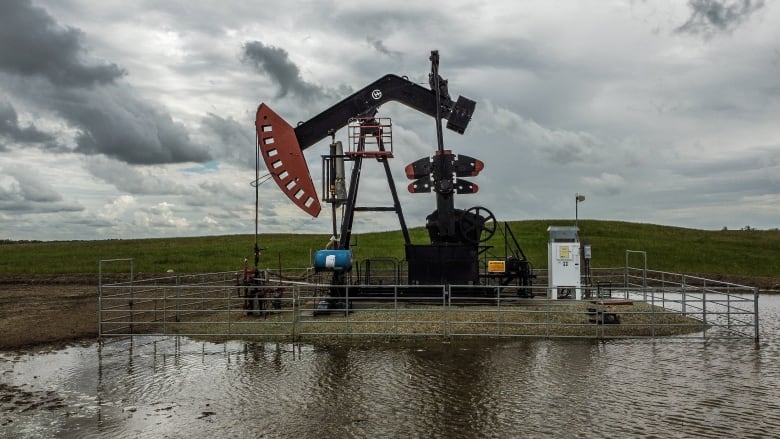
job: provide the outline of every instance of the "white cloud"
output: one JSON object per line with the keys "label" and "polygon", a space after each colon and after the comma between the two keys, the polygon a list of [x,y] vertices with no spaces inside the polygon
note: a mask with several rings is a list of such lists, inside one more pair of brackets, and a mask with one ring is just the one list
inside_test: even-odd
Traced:
{"label": "white cloud", "polygon": [[118,221],[126,215],[128,211],[135,208],[138,204],[135,198],[131,195],[122,195],[103,206],[103,208],[99,211],[98,216],[102,219],[112,222]]}
{"label": "white cloud", "polygon": [[145,227],[156,228],[171,228],[177,230],[186,231],[189,227],[189,221],[184,217],[178,214],[175,210],[175,205],[167,202],[162,202],[150,207],[136,212],[135,215],[136,220]]}

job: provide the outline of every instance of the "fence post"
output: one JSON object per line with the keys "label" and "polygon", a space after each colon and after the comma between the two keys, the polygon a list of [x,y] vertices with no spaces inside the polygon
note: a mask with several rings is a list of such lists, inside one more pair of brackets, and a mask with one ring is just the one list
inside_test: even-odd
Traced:
{"label": "fence post", "polygon": [[[133,335],[133,317],[134,317],[133,313],[134,291],[134,273],[133,262],[131,259],[130,287],[130,322],[131,320],[130,327],[130,334]],[[132,336],[131,338],[131,344],[132,342]]]}
{"label": "fence post", "polygon": [[298,286],[293,286],[292,295],[291,293],[292,298],[291,307],[291,336],[293,341],[297,340],[296,339],[296,333],[297,311],[297,299],[296,301]]}
{"label": "fence post", "polygon": [[628,252],[626,252],[625,259],[626,260],[624,270],[624,292],[627,292],[628,288]]}
{"label": "fence post", "polygon": [[731,329],[731,289],[727,287],[726,288],[727,293],[726,296],[726,326],[730,331]]}
{"label": "fence post", "polygon": [[501,289],[497,285],[496,289],[497,311],[497,335],[500,336],[501,334],[501,308],[500,304],[501,302],[500,291]]}
{"label": "fence post", "polygon": [[444,318],[443,327],[443,336],[447,338],[451,337],[452,331],[451,327],[452,305],[452,285],[442,285],[442,290],[443,306],[445,306],[446,310],[443,317]]}
{"label": "fence post", "polygon": [[757,348],[759,343],[759,307],[758,303],[759,295],[759,289],[754,287],[754,321],[755,325],[754,330],[754,340]]}
{"label": "fence post", "polygon": [[347,283],[345,290],[345,299],[346,297],[345,304],[345,318],[346,334],[350,336],[351,332],[349,322],[349,310],[350,306],[349,297],[349,286]]}
{"label": "fence post", "polygon": [[167,336],[167,288],[163,288],[163,334]]}
{"label": "fence post", "polygon": [[727,327],[730,331],[731,327],[731,296],[730,285],[727,284],[726,290],[727,292],[726,299],[727,297],[727,306],[726,310],[727,316]]}
{"label": "fence post", "polygon": [[398,286],[397,284],[393,286],[394,296],[394,335],[398,336]]}
{"label": "fence post", "polygon": [[128,304],[130,321],[129,326],[131,336],[134,332],[134,302],[133,287],[131,283],[130,290],[130,296]]}
{"label": "fence post", "polygon": [[646,253],[642,252],[643,257],[644,255],[643,276],[643,290],[645,299],[645,303],[647,300],[647,286],[648,288],[647,281],[647,260]]}
{"label": "fence post", "polygon": [[[703,322],[706,326],[707,322],[707,298],[706,279],[704,282],[704,287],[702,291],[702,306]],[[705,331],[706,333],[706,328]]]}
{"label": "fence post", "polygon": [[102,340],[103,315],[103,291],[102,284],[99,284],[98,291],[99,289],[98,314],[99,328],[98,341]]}
{"label": "fence post", "polygon": [[99,262],[98,285],[98,291],[99,295],[98,304],[98,340],[101,341],[102,339],[102,327],[103,323],[102,304],[103,293],[102,282],[102,270],[103,262],[101,259]]}
{"label": "fence post", "polygon": [[176,292],[174,297],[175,303],[175,322],[178,322],[177,323],[181,321],[181,310],[180,291],[179,287],[178,276],[176,279],[175,285],[174,287]]}
{"label": "fence post", "polygon": [[[551,302],[548,298],[546,301],[545,324],[546,322],[545,326],[546,338],[550,339],[550,304]],[[550,294],[548,291],[548,297],[550,297],[549,294]]]}
{"label": "fence post", "polygon": [[655,292],[651,293],[651,338],[655,338],[656,319],[655,306]]}

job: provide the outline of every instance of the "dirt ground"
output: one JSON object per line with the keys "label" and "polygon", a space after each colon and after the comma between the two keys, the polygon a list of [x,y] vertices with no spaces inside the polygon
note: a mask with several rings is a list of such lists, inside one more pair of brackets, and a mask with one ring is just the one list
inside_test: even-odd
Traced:
{"label": "dirt ground", "polygon": [[49,343],[70,342],[86,338],[98,338],[98,292],[96,283],[91,285],[79,284],[17,284],[0,283],[0,351]]}
{"label": "dirt ground", "polygon": [[[18,277],[10,276],[0,277],[0,350],[11,350],[48,344],[70,343],[90,339],[98,339],[98,287],[97,276],[78,276]],[[780,279],[776,278],[722,277],[720,280],[758,287],[763,293],[780,292]]]}

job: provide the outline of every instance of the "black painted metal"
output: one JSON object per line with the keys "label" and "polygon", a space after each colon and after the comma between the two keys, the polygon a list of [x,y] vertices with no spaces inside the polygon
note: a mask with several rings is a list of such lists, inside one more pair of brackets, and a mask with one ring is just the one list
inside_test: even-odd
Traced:
{"label": "black painted metal", "polygon": [[333,106],[307,121],[300,124],[294,130],[301,149],[304,150],[346,125],[350,117],[371,116],[376,113],[376,109],[383,104],[390,101],[396,101],[432,117],[450,118],[447,128],[462,134],[467,127],[475,108],[475,102],[462,96],[455,102],[449,99],[449,95],[437,103],[435,93],[397,75],[388,74],[354,93]]}

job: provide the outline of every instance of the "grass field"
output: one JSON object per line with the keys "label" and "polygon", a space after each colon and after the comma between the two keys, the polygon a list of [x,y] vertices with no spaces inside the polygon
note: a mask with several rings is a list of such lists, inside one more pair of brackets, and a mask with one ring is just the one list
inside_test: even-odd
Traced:
{"label": "grass field", "polygon": [[[709,231],[645,224],[609,221],[580,220],[581,237],[589,241],[593,250],[592,267],[622,267],[625,263],[625,249],[646,251],[650,269],[690,273],[780,278],[780,231],[737,230],[731,231]],[[69,274],[97,273],[99,259],[134,258],[135,271],[141,273],[161,273],[171,269],[177,272],[215,272],[241,269],[244,258],[252,259],[254,235],[230,235],[183,238],[116,240],[29,242],[0,242],[0,275]],[[301,234],[270,234],[259,236],[262,252],[261,268],[300,268],[310,266],[311,254],[327,244],[329,236]],[[551,225],[571,225],[571,220],[528,220],[508,223],[534,268],[547,268],[547,227]],[[403,239],[400,231],[353,235],[355,259],[380,256],[404,259]],[[504,239],[500,229],[488,244],[494,246],[489,252],[500,257],[504,255]],[[411,229],[412,243],[427,243],[427,234],[424,228]],[[632,260],[630,265],[641,266],[641,260]],[[126,270],[126,266],[117,266],[117,270]]]}

